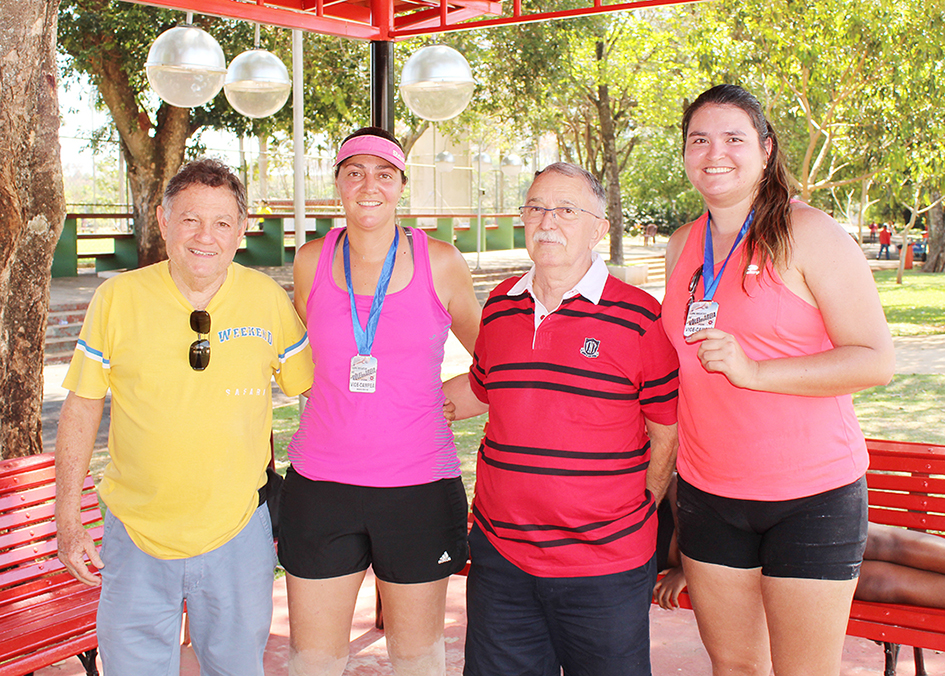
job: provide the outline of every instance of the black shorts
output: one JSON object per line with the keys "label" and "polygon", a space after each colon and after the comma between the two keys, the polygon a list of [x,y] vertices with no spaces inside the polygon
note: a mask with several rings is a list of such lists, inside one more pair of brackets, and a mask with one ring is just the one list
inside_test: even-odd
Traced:
{"label": "black shorts", "polygon": [[701,491],[679,477],[677,497],[678,511],[678,542],[681,552],[693,560],[735,568],[748,569],[761,567],[763,575],[775,577],[836,580],[849,580],[858,577],[867,535],[867,490],[865,476],[849,485],[804,498],[781,501],[760,501],[725,498]]}
{"label": "black shorts", "polygon": [[289,467],[281,496],[278,552],[281,565],[293,576],[308,579],[325,579],[364,571],[371,564],[377,577],[386,582],[402,584],[422,583],[442,579],[462,569],[468,557],[467,534],[467,501],[461,478],[445,479],[422,485],[391,488],[374,488],[307,479]]}

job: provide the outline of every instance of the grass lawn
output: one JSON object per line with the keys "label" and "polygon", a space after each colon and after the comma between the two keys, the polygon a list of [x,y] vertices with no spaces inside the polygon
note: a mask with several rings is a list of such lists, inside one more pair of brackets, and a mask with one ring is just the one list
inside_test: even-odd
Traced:
{"label": "grass lawn", "polygon": [[896,270],[884,270],[875,272],[874,276],[889,326],[894,336],[928,335],[945,333],[945,273],[926,274],[914,269],[904,271],[903,284],[896,285]]}

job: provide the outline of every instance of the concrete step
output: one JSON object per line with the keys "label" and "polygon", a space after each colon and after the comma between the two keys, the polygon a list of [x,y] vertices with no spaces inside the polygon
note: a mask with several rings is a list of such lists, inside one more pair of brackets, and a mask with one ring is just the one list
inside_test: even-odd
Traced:
{"label": "concrete step", "polygon": [[45,341],[44,364],[48,365],[68,363],[71,359],[84,318],[89,303],[79,302],[61,303],[51,306],[48,317]]}

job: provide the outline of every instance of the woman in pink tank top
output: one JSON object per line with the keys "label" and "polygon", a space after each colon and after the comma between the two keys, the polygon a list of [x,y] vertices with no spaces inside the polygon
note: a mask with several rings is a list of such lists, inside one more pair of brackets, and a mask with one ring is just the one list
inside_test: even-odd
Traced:
{"label": "woman in pink tank top", "polygon": [[866,536],[865,444],[852,408],[852,392],[889,382],[895,366],[892,343],[869,267],[857,244],[826,214],[792,199],[776,136],[755,97],[739,87],[721,84],[703,93],[685,112],[682,125],[686,175],[705,200],[707,214],[675,232],[667,248],[667,287],[663,307],[663,322],[680,360],[678,487],[679,545],[700,632],[716,673],[767,676],[773,667],[775,674],[837,675],[848,616]]}
{"label": "woman in pink tank top", "polygon": [[295,306],[313,339],[314,383],[301,423],[289,446],[290,466],[281,497],[279,557],[286,570],[290,629],[290,675],[340,676],[346,666],[353,609],[368,565],[373,565],[377,588],[383,601],[388,652],[396,674],[439,675],[445,670],[444,618],[448,577],[465,565],[467,507],[451,433],[444,419],[440,373],[444,343],[450,329],[471,354],[478,332],[480,313],[467,263],[453,245],[428,238],[422,231],[398,227],[394,214],[406,183],[404,150],[393,134],[371,126],[353,133],[341,144],[335,163],[335,184],[345,209],[346,227],[301,247],[294,262]]}

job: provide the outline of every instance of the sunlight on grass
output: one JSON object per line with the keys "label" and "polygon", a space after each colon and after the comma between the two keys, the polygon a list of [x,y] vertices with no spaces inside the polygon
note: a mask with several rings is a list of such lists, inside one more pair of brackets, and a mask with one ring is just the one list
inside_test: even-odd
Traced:
{"label": "sunlight on grass", "polygon": [[903,284],[896,284],[896,270],[883,270],[874,273],[884,311],[893,336],[926,335],[945,333],[945,273],[926,274],[916,270],[904,271]]}
{"label": "sunlight on grass", "polygon": [[945,444],[945,420],[942,415],[945,410],[945,375],[897,375],[888,386],[873,388],[854,395],[854,404],[861,427],[867,437],[924,443]]}

